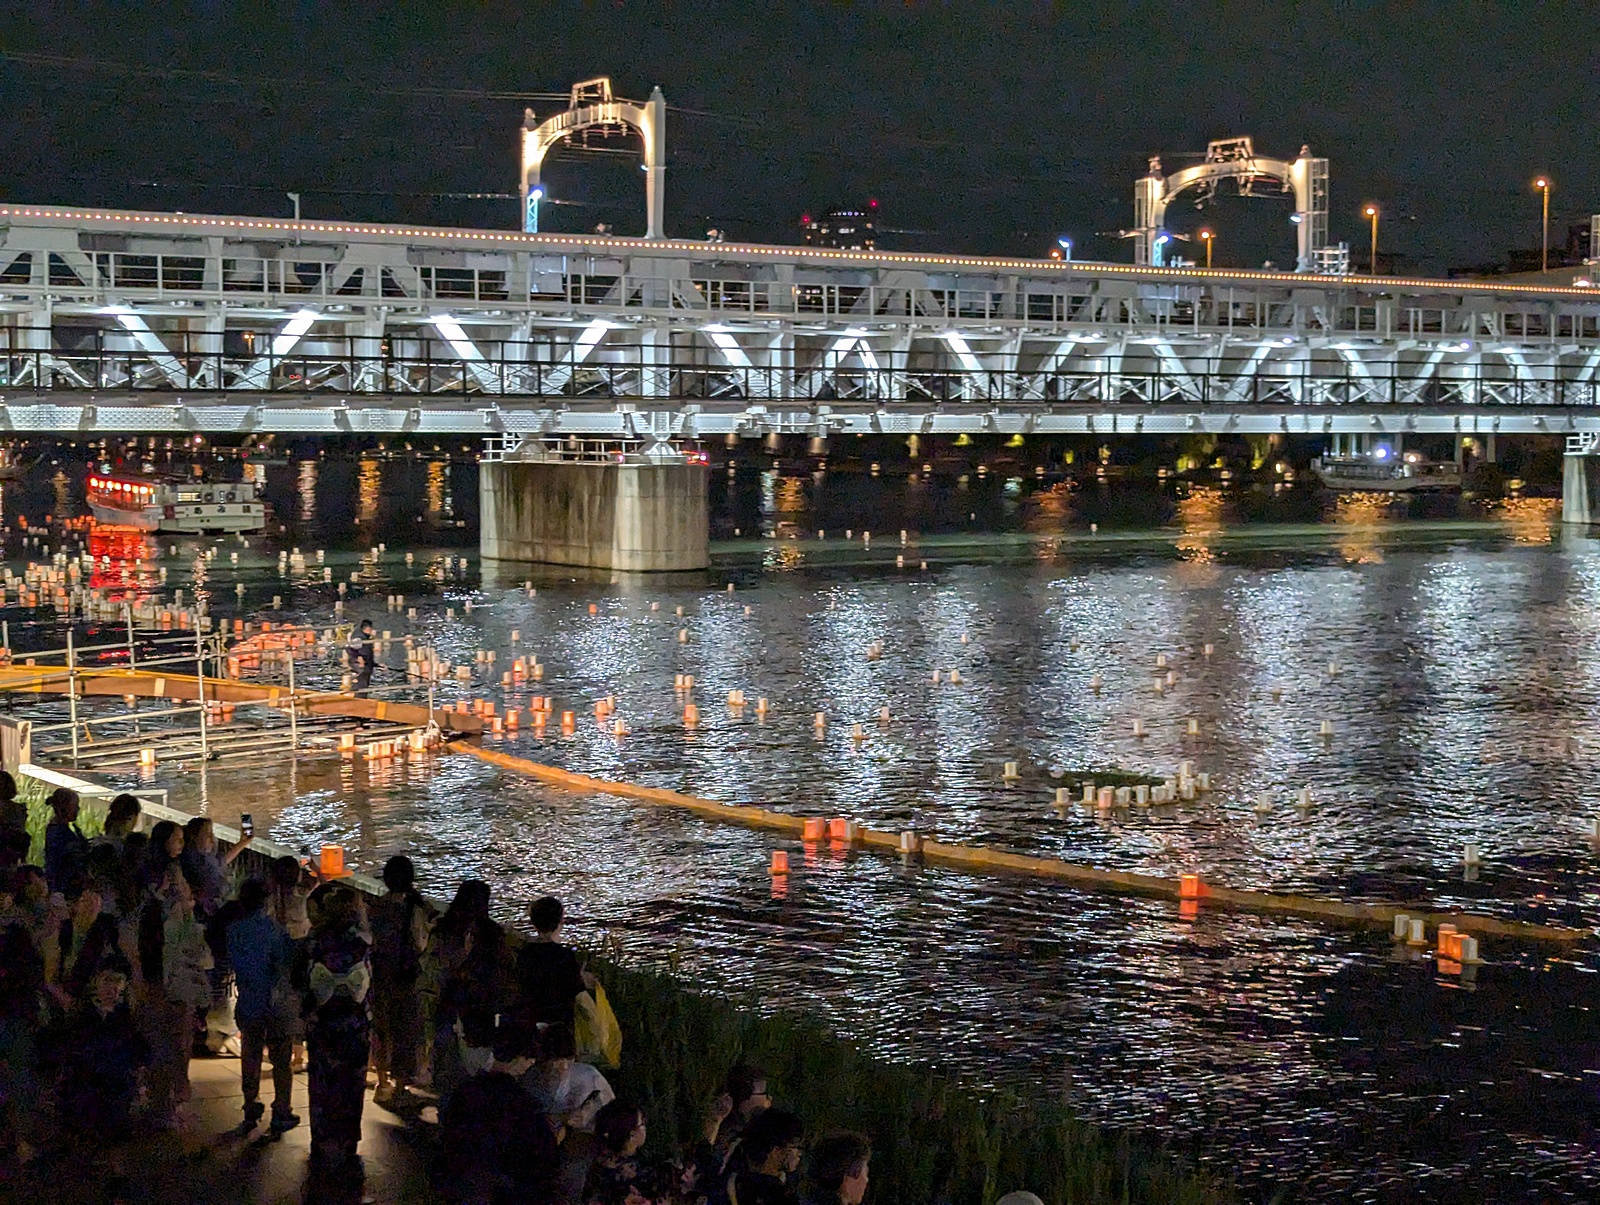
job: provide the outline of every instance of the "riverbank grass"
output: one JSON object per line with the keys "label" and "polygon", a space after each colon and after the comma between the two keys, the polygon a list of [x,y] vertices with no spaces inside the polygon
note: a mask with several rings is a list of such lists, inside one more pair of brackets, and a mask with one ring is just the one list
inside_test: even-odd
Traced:
{"label": "riverbank grass", "polygon": [[645,1108],[653,1153],[673,1156],[697,1139],[707,1104],[719,1094],[726,1073],[737,1062],[748,1062],[768,1072],[777,1101],[801,1115],[811,1136],[836,1128],[864,1131],[873,1142],[870,1199],[911,1205],[990,1205],[1006,1192],[1027,1188],[1050,1205],[1220,1205],[1233,1199],[1231,1191],[1146,1137],[1105,1131],[1077,1119],[1040,1084],[1035,1094],[976,1090],[932,1068],[895,1063],[869,1055],[812,1021],[789,1015],[764,1015],[729,998],[692,992],[670,974],[604,960],[591,964],[603,981],[625,1036],[622,1066],[610,1074],[618,1090]]}

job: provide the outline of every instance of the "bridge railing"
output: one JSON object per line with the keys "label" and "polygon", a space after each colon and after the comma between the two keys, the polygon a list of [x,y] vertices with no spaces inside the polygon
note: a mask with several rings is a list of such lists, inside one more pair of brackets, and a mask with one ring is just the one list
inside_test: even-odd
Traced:
{"label": "bridge railing", "polygon": [[98,307],[109,303],[224,302],[236,307],[291,310],[308,305],[412,300],[464,309],[577,309],[601,315],[649,312],[707,316],[707,320],[799,320],[819,318],[856,323],[901,322],[1002,323],[1050,329],[1127,327],[1154,331],[1326,333],[1378,338],[1448,336],[1529,341],[1564,339],[1600,341],[1600,289],[1588,297],[1450,296],[1450,284],[1328,286],[1326,279],[1291,277],[1252,282],[1223,279],[1181,283],[1099,279],[1088,266],[1083,276],[1004,274],[978,268],[907,274],[912,280],[884,284],[862,267],[795,266],[792,279],[776,280],[769,265],[727,265],[717,276],[700,272],[668,277],[595,270],[593,263],[553,271],[519,268],[508,256],[505,267],[351,263],[286,252],[281,257],[209,256],[98,251],[75,254],[35,251],[0,253],[0,287],[13,298]]}
{"label": "bridge railing", "polygon": [[262,357],[0,350],[0,387],[10,405],[59,393],[147,394],[154,404],[165,394],[317,396],[360,395],[441,400],[529,398],[576,403],[587,401],[746,402],[788,401],[884,405],[975,405],[1128,404],[1345,406],[1350,405],[1594,407],[1600,400],[1600,384],[1574,369],[1571,379],[1546,372],[1489,371],[1482,366],[1424,373],[1379,373],[1365,366],[1327,359],[1252,366],[1249,360],[1183,360],[1179,366],[1090,370],[1068,363],[1054,369],[964,370],[913,365],[862,367],[842,357],[803,368],[635,362],[559,362],[390,356],[379,357],[307,355]]}

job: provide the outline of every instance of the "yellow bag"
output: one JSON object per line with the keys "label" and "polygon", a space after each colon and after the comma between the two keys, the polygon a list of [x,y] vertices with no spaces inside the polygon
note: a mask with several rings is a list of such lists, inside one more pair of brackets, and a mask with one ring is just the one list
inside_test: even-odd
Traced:
{"label": "yellow bag", "polygon": [[597,982],[593,992],[582,992],[576,998],[575,1033],[578,1059],[596,1066],[609,1069],[619,1067],[622,1048],[622,1036],[619,1024],[602,985]]}

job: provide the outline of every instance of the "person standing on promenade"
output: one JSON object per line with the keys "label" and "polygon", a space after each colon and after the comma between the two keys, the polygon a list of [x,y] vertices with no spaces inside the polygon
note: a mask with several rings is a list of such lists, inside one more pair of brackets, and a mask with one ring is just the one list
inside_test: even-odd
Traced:
{"label": "person standing on promenade", "polygon": [[496,1029],[490,1066],[462,1079],[441,1111],[435,1181],[443,1197],[454,1205],[497,1205],[501,1202],[542,1202],[553,1198],[559,1157],[559,1132],[520,1085],[533,1064],[539,1038],[531,1029],[514,1023]]}
{"label": "person standing on promenade", "polygon": [[542,897],[530,905],[529,916],[536,933],[534,940],[524,945],[517,955],[517,981],[519,1010],[525,1024],[564,1026],[570,1030],[575,1026],[577,995],[594,985],[594,977],[584,970],[576,948],[561,942],[564,914],[563,904],[555,897]]}
{"label": "person standing on promenade", "polygon": [[258,1099],[263,1053],[272,1061],[274,1095],[269,1133],[276,1137],[299,1124],[300,1118],[292,1112],[293,1073],[291,1051],[298,1013],[289,983],[294,947],[282,927],[266,912],[267,888],[259,879],[249,879],[241,886],[238,902],[242,916],[227,927],[226,940],[238,994],[234,1015],[241,1037],[241,1084],[244,1101],[243,1132],[253,1129],[266,1111]]}
{"label": "person standing on promenade", "polygon": [[0,770],[0,832],[11,831],[19,831],[26,832],[28,812],[26,804],[18,798],[18,789],[15,779],[8,771]]}
{"label": "person standing on promenade", "polygon": [[433,1074],[433,1090],[443,1099],[461,1076],[483,1069],[490,1061],[505,972],[506,945],[504,930],[490,916],[491,887],[481,879],[464,880],[436,928],[434,946],[438,962],[439,994],[435,1015]]}
{"label": "person standing on promenade", "polygon": [[113,798],[108,806],[102,833],[89,842],[91,849],[102,846],[110,846],[120,855],[127,837],[137,827],[142,811],[142,806],[138,798],[130,794],[122,793]]}
{"label": "person standing on promenade", "polygon": [[139,1074],[149,1061],[149,1047],[136,1029],[125,1000],[130,968],[118,953],[110,952],[89,974],[82,999],[50,1035],[50,1044],[59,1073],[56,1092],[57,1115],[70,1156],[65,1166],[79,1172],[101,1173],[106,1195],[115,1202],[126,1198],[128,1186],[124,1146],[133,1136],[132,1115],[138,1092]]}
{"label": "person standing on promenade", "polygon": [[39,1037],[48,1013],[44,960],[27,926],[11,921],[0,926],[0,1140],[8,1137],[18,1164],[27,1165],[36,1157],[43,1130]]}
{"label": "person standing on promenade", "polygon": [[[316,877],[311,868],[292,855],[279,856],[272,864],[268,886],[268,897],[265,912],[286,932],[292,953],[291,966],[297,957],[300,948],[311,932],[308,901],[316,885]],[[287,1023],[292,1051],[291,1068],[297,1072],[304,1071],[306,1066],[303,1023],[297,1012]]]}
{"label": "person standing on promenade", "polygon": [[370,943],[362,931],[360,903],[354,892],[343,886],[331,886],[321,900],[320,913],[301,956],[295,982],[303,990],[308,1045],[311,1124],[311,1156],[315,1170],[359,1181],[363,1174],[358,1153],[370,1041],[368,996],[371,984]]}
{"label": "person standing on promenade", "polygon": [[203,930],[195,917],[192,890],[177,864],[172,864],[159,891],[146,902],[139,917],[137,942],[140,974],[134,985],[134,1014],[151,1055],[147,1078],[150,1113],[160,1128],[170,1128],[177,1123],[176,1109],[189,1095],[188,1071],[191,1053],[192,1019],[197,1008],[206,1008],[212,995],[208,973],[214,960]]}
{"label": "person standing on promenade", "polygon": [[370,906],[369,917],[373,940],[372,957],[373,979],[372,995],[373,1059],[378,1079],[374,1102],[385,1107],[406,1103],[409,1086],[418,1078],[423,1037],[423,1017],[420,985],[422,958],[432,925],[433,912],[415,889],[415,870],[411,859],[402,855],[389,858],[381,875],[389,892]]}
{"label": "person standing on promenade", "polygon": [[66,788],[58,788],[46,800],[53,814],[45,833],[45,873],[51,892],[65,892],[69,882],[84,870],[89,843],[76,824],[81,809],[78,793]]}

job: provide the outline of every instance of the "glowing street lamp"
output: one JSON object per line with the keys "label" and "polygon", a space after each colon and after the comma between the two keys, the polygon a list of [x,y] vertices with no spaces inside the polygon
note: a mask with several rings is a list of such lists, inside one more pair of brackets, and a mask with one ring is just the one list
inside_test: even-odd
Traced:
{"label": "glowing street lamp", "polygon": [[1199,236],[1205,245],[1206,267],[1209,270],[1212,266],[1213,245],[1215,236],[1209,229],[1203,229],[1199,231]]}
{"label": "glowing street lamp", "polygon": [[1378,230],[1379,211],[1375,204],[1368,204],[1363,211],[1364,215],[1369,219],[1371,228],[1370,245],[1369,274],[1376,276],[1376,265]]}
{"label": "glowing street lamp", "polygon": [[546,194],[542,186],[536,186],[528,194],[527,233],[539,233],[539,204]]}
{"label": "glowing street lamp", "polygon": [[1534,181],[1534,187],[1542,193],[1542,207],[1543,213],[1541,271],[1548,272],[1549,226],[1550,182],[1547,177],[1540,177]]}

